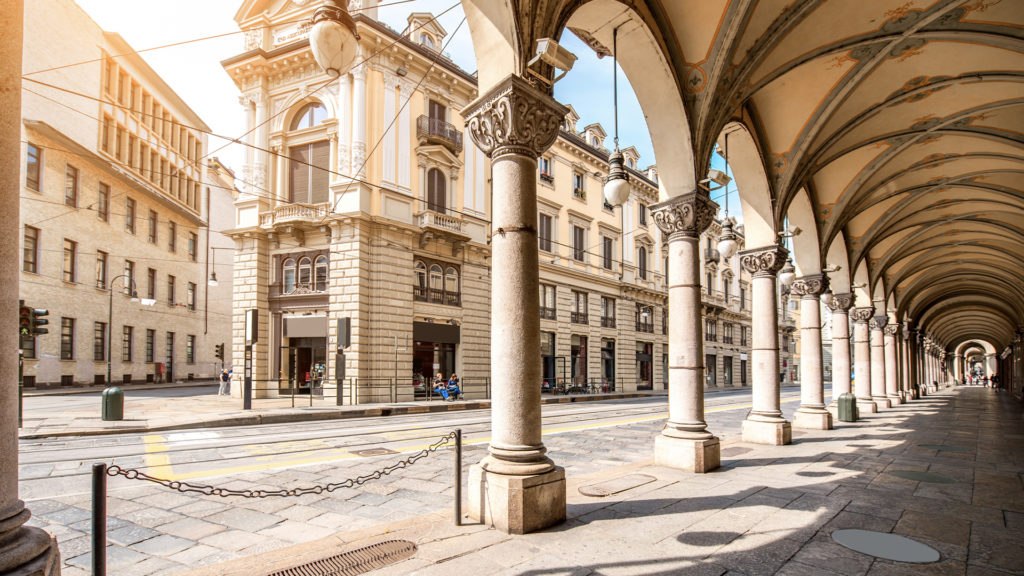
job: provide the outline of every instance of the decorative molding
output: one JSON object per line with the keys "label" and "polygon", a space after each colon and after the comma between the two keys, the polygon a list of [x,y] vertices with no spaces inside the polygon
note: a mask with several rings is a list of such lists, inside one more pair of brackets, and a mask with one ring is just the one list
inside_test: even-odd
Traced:
{"label": "decorative molding", "polygon": [[894,337],[898,335],[900,331],[900,325],[895,323],[886,325],[883,329],[886,336],[892,336]]}
{"label": "decorative molding", "polygon": [[467,129],[476,145],[492,159],[511,154],[537,158],[553,144],[557,138],[561,124],[569,110],[549,96],[532,87],[527,81],[516,75],[510,75],[500,82],[485,95],[462,110],[462,116],[467,119]]}
{"label": "decorative molding", "polygon": [[869,307],[861,307],[853,308],[849,313],[854,322],[861,323],[866,323],[873,317],[875,310],[873,306]]}
{"label": "decorative molding", "polygon": [[775,276],[783,267],[788,256],[788,250],[781,246],[775,244],[775,246],[756,248],[739,252],[740,265],[749,273],[756,277]]}
{"label": "decorative molding", "polygon": [[810,299],[819,299],[822,294],[828,290],[829,284],[829,280],[827,276],[823,274],[817,274],[813,275],[807,275],[796,279],[790,287],[792,295]]}
{"label": "decorative molding", "polygon": [[682,237],[697,238],[709,227],[718,211],[718,205],[712,201],[707,193],[696,190],[650,206],[649,210],[657,227],[672,240],[672,237],[678,235]]}
{"label": "decorative molding", "polygon": [[835,313],[847,314],[853,305],[853,295],[850,293],[845,293],[841,294],[834,294],[832,300],[829,304],[828,307]]}

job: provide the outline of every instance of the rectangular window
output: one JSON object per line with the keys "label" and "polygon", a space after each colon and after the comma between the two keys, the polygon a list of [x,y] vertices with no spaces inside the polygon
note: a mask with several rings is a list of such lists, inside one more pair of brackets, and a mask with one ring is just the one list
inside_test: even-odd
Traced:
{"label": "rectangular window", "polygon": [[175,297],[175,288],[176,280],[174,275],[168,275],[167,285],[168,303],[170,306],[174,306],[176,304]]}
{"label": "rectangular window", "polygon": [[614,239],[606,236],[602,237],[602,259],[603,267],[608,270],[611,270],[613,266],[614,256]]}
{"label": "rectangular window", "polygon": [[709,387],[717,387],[717,359],[715,355],[707,354],[705,360],[706,385]]}
{"label": "rectangular window", "polygon": [[76,282],[76,269],[77,247],[77,243],[65,238],[63,248],[63,281],[71,283]]}
{"label": "rectangular window", "polygon": [[97,251],[95,267],[95,271],[96,287],[102,289],[107,288],[108,253],[101,251]]}
{"label": "rectangular window", "polygon": [[100,147],[103,152],[110,153],[110,144],[113,132],[114,132],[113,125],[113,120],[109,117],[105,117],[102,126],[100,138]]}
{"label": "rectangular window", "polygon": [[175,332],[166,332],[166,347],[165,352],[166,356],[166,360],[168,364],[168,368],[169,370],[174,360],[174,350]]}
{"label": "rectangular window", "polygon": [[653,307],[648,305],[637,304],[636,321],[636,331],[639,332],[654,333],[654,320]]}
{"label": "rectangular window", "polygon": [[150,363],[154,362],[155,334],[155,330],[148,329],[146,330],[145,351],[145,362]]}
{"label": "rectangular window", "polygon": [[187,286],[187,305],[189,310],[195,310],[196,306],[196,284],[190,282]]}
{"label": "rectangular window", "polygon": [[705,278],[705,288],[706,294],[711,295],[713,294],[714,275],[710,272],[707,272]]}
{"label": "rectangular window", "polygon": [[740,345],[744,347],[748,346],[748,327],[741,324],[740,329]]}
{"label": "rectangular window", "polygon": [[585,260],[585,253],[586,249],[585,242],[585,229],[579,226],[572,226],[573,234],[573,258],[577,261],[581,262]]}
{"label": "rectangular window", "polygon": [[194,262],[197,261],[197,250],[198,238],[196,233],[190,232],[188,238],[188,247],[187,245],[189,259]]}
{"label": "rectangular window", "polygon": [[168,248],[171,253],[176,252],[176,223],[172,221],[168,221]]}
{"label": "rectangular window", "polygon": [[150,210],[148,220],[149,225],[148,236],[149,242],[154,244],[157,243],[157,229],[158,221],[157,212],[153,210]]}
{"label": "rectangular window", "polygon": [[717,341],[717,321],[708,319],[706,319],[705,324],[705,340],[713,342]]}
{"label": "rectangular window", "polygon": [[27,143],[26,172],[26,186],[30,189],[40,192],[41,164],[41,153],[39,148],[31,143]]}
{"label": "rectangular window", "polygon": [[573,310],[571,314],[571,322],[575,323],[586,324],[588,323],[588,294],[584,292],[573,291]]}
{"label": "rectangular window", "polygon": [[552,252],[553,217],[543,213],[539,215],[539,229],[538,233],[539,245],[540,250],[548,252]]}
{"label": "rectangular window", "polygon": [[191,364],[195,362],[195,335],[187,335],[186,342],[186,363]]}
{"label": "rectangular window", "polygon": [[156,295],[157,287],[156,289],[157,279],[157,271],[150,267],[147,271],[147,298],[152,300],[156,300]]}
{"label": "rectangular window", "polygon": [[125,283],[124,291],[126,294],[132,295],[132,288],[135,284],[135,262],[126,259],[124,267]]}
{"label": "rectangular window", "polygon": [[556,287],[551,285],[540,284],[540,315],[542,319],[548,319],[552,320],[556,319]]}
{"label": "rectangular window", "polygon": [[74,329],[75,319],[72,318],[61,317],[60,360],[74,360]]}
{"label": "rectangular window", "polygon": [[39,267],[39,229],[29,226],[25,226],[24,233],[23,262],[23,271],[34,273],[38,273]]}
{"label": "rectangular window", "polygon": [[131,362],[133,354],[133,326],[123,326],[122,343],[122,362]]}
{"label": "rectangular window", "polygon": [[79,170],[69,164],[66,168],[65,193],[64,200],[65,204],[73,207],[77,207],[78,196],[79,174]]}
{"label": "rectangular window", "polygon": [[733,344],[733,324],[726,322],[723,323],[723,327],[722,342],[726,344]]}
{"label": "rectangular window", "polygon": [[573,176],[573,194],[575,198],[586,200],[586,192],[584,186],[584,176],[582,172],[574,171]]}
{"label": "rectangular window", "polygon": [[107,184],[100,182],[98,186],[97,215],[99,219],[105,222],[109,222],[109,212],[110,190],[109,186]]}
{"label": "rectangular window", "polygon": [[601,298],[602,310],[601,327],[614,328],[616,327],[615,318],[616,317],[615,310],[616,303],[613,298],[603,297]]}
{"label": "rectangular window", "polygon": [[647,207],[644,203],[639,203],[638,206],[639,224],[642,226],[647,226]]}
{"label": "rectangular window", "polygon": [[289,176],[289,202],[317,204],[328,201],[329,168],[330,156],[330,142],[325,140],[289,148],[290,165]]}
{"label": "rectangular window", "polygon": [[747,292],[746,285],[741,283],[740,285],[739,298],[739,304],[740,310],[746,310],[747,305],[746,304],[746,300]]}
{"label": "rectangular window", "polygon": [[127,198],[126,201],[125,226],[126,230],[132,234],[135,234],[136,228],[135,229],[136,211],[136,201],[131,198]]}
{"label": "rectangular window", "polygon": [[94,361],[106,361],[106,352],[107,324],[103,322],[94,322],[94,342],[93,351]]}
{"label": "rectangular window", "polygon": [[538,159],[539,178],[547,182],[553,182],[552,162],[550,157],[543,156]]}

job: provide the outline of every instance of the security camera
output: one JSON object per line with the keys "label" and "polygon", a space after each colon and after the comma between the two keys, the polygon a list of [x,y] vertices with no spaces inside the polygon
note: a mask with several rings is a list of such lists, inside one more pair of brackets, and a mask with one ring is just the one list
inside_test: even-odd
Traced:
{"label": "security camera", "polygon": [[[577,58],[572,52],[561,46],[552,38],[542,38],[537,41],[535,55],[528,63],[528,69],[537,77],[547,83],[553,84],[562,78],[573,66]],[[549,80],[532,69],[534,65],[539,62],[543,62],[561,71],[553,80]]]}
{"label": "security camera", "polygon": [[731,177],[722,171],[715,169],[710,169],[708,172],[708,177],[700,181],[703,184],[713,183],[720,187],[727,186],[731,181]]}

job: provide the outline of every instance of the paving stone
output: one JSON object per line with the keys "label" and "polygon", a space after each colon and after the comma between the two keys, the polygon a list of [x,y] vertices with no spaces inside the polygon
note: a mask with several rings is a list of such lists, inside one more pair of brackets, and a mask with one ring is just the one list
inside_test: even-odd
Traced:
{"label": "paving stone", "polygon": [[244,508],[229,508],[229,509],[207,516],[206,520],[233,528],[253,532],[257,532],[275,525],[283,521],[281,517],[257,511]]}
{"label": "paving stone", "polygon": [[192,565],[222,551],[216,548],[202,544],[198,544],[170,556],[169,560],[187,565]]}
{"label": "paving stone", "polygon": [[337,530],[304,523],[287,520],[272,527],[256,532],[259,534],[267,537],[281,539],[288,542],[298,543],[307,542],[332,535],[337,532]]}
{"label": "paving stone", "polygon": [[108,529],[107,536],[108,541],[123,546],[130,546],[137,543],[158,536],[159,532],[143,526],[132,524],[128,524],[113,530]]}
{"label": "paving stone", "polygon": [[918,537],[923,537],[964,547],[968,546],[971,528],[969,521],[939,514],[933,514],[911,511],[905,511],[896,526],[894,532],[913,538]]}
{"label": "paving stone", "polygon": [[221,550],[234,552],[254,546],[267,540],[267,537],[240,530],[228,530],[203,538],[203,544],[217,548]]}
{"label": "paving stone", "polygon": [[162,532],[183,538],[200,541],[205,537],[226,530],[225,526],[194,518],[184,518],[159,526],[158,530]]}
{"label": "paving stone", "polygon": [[162,534],[153,538],[137,543],[132,546],[133,549],[151,556],[169,556],[196,545],[195,541],[166,534]]}
{"label": "paving stone", "polygon": [[1021,544],[1023,535],[1021,531],[1010,531],[984,526],[979,526],[972,529],[970,540],[969,564],[1019,573],[1024,573],[1024,548]]}

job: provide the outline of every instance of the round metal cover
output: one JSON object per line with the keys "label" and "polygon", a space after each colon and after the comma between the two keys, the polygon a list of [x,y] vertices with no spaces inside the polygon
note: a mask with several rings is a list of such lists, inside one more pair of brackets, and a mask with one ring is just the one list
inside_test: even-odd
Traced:
{"label": "round metal cover", "polygon": [[893,561],[912,563],[929,563],[938,561],[941,557],[938,551],[920,542],[895,534],[855,529],[835,530],[832,534],[833,540],[842,546],[861,553]]}

